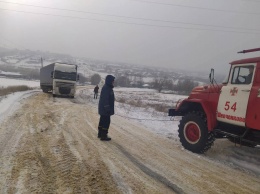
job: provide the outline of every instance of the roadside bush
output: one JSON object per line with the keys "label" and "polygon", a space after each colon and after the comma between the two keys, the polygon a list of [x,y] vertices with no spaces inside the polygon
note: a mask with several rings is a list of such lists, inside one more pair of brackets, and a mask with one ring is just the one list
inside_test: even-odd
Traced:
{"label": "roadside bush", "polygon": [[116,101],[120,103],[126,103],[126,99],[124,98],[116,98]]}
{"label": "roadside bush", "polygon": [[144,107],[145,105],[140,99],[138,100],[132,100],[126,103],[128,104],[135,107]]}
{"label": "roadside bush", "polygon": [[4,96],[15,92],[24,91],[31,90],[33,89],[29,87],[24,85],[20,85],[22,86],[10,86],[5,88],[3,87],[0,88],[0,96]]}

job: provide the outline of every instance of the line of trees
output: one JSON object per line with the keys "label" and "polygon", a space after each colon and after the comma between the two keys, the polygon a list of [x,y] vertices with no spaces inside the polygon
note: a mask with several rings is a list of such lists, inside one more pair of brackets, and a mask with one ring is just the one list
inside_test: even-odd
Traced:
{"label": "line of trees", "polygon": [[[150,88],[156,89],[159,92],[163,91],[161,90],[166,90],[175,91],[180,94],[187,95],[190,93],[193,88],[199,85],[198,82],[196,82],[192,80],[187,78],[183,79],[179,79],[177,83],[175,85],[173,81],[173,80],[165,76],[166,77],[156,77],[150,85]],[[142,79],[136,79],[136,77],[132,76],[117,76],[116,79],[115,86],[126,87],[137,87],[142,88],[144,83]],[[96,85],[100,83],[101,79],[101,77],[99,74],[95,74],[90,77],[90,81],[92,85]]]}
{"label": "line of trees", "polygon": [[190,79],[186,78],[181,80],[179,79],[177,83],[178,84],[174,84],[172,79],[170,79],[166,77],[156,77],[152,83],[152,88],[157,90],[159,93],[163,90],[167,90],[174,91],[178,92],[179,94],[188,95],[194,87],[198,86],[199,85],[198,82],[196,82]]}

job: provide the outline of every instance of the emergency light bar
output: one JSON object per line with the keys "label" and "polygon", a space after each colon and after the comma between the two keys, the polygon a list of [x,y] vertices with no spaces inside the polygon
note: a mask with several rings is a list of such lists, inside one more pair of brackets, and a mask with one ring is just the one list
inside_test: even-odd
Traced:
{"label": "emergency light bar", "polygon": [[256,48],[254,49],[250,49],[237,52],[239,53],[246,53],[251,52],[260,51],[260,48]]}

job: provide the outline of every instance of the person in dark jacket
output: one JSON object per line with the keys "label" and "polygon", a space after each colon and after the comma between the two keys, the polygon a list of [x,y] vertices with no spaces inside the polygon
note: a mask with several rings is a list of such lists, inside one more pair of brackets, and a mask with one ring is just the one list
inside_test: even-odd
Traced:
{"label": "person in dark jacket", "polygon": [[245,78],[245,84],[250,84],[252,80],[253,70],[254,72],[254,67],[253,66],[249,66],[248,70],[249,68],[249,73]]}
{"label": "person in dark jacket", "polygon": [[97,84],[96,87],[94,89],[94,99],[97,99],[98,93],[99,88]]}
{"label": "person in dark jacket", "polygon": [[112,139],[111,138],[107,136],[109,127],[110,125],[110,119],[111,115],[114,115],[114,103],[115,99],[113,90],[115,77],[111,75],[107,75],[105,80],[105,84],[102,88],[99,101],[98,112],[100,116],[100,119],[98,129],[98,138],[103,141],[109,141]]}

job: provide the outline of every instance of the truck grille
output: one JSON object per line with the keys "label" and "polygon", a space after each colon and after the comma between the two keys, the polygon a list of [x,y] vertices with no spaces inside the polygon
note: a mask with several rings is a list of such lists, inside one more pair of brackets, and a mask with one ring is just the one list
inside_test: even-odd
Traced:
{"label": "truck grille", "polygon": [[74,83],[58,82],[56,82],[56,87],[74,87]]}

